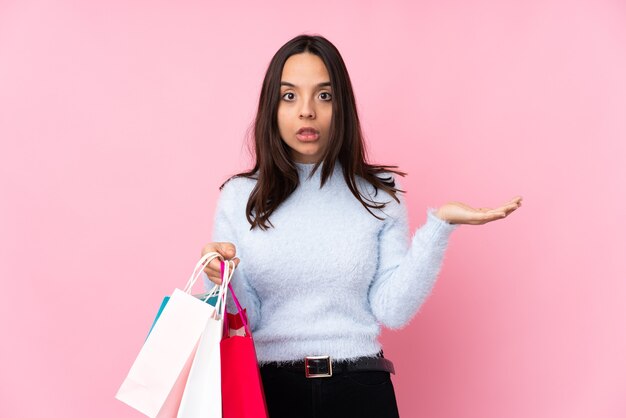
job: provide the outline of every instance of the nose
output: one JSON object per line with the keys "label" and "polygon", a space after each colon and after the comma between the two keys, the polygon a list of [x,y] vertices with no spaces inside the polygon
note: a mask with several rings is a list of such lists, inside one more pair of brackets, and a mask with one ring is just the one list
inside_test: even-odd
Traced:
{"label": "nose", "polygon": [[313,107],[310,101],[305,100],[300,110],[300,114],[299,116],[301,119],[306,118],[315,118],[315,112]]}

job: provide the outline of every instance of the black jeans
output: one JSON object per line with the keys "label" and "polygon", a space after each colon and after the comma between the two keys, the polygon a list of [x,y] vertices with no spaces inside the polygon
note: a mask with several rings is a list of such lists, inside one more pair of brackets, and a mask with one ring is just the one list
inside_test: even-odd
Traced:
{"label": "black jeans", "polygon": [[393,385],[389,373],[382,371],[361,371],[343,372],[330,377],[310,378],[305,377],[304,371],[298,372],[269,365],[265,365],[260,367],[263,386],[269,414],[269,418],[370,418],[394,418],[399,416]]}

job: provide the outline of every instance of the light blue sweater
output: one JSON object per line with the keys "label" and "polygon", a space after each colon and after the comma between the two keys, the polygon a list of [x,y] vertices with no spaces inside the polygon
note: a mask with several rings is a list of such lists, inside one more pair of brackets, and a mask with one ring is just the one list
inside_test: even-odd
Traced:
{"label": "light blue sweater", "polygon": [[[451,232],[458,227],[437,217],[434,208],[427,208],[427,220],[410,239],[407,210],[403,195],[399,193],[400,205],[381,189],[375,197],[373,187],[358,176],[359,188],[377,202],[389,202],[383,210],[372,210],[385,220],[379,220],[372,216],[350,192],[344,180],[339,162],[335,167],[332,178],[320,189],[321,167],[309,178],[314,164],[297,163],[300,184],[269,218],[274,227],[264,231],[257,228],[251,231],[245,215],[246,204],[256,180],[238,177],[226,183],[218,199],[212,242],[232,242],[241,261],[231,282],[238,299],[247,310],[259,362],[301,360],[306,356],[329,355],[336,360],[375,355],[381,348],[378,338],[382,325],[395,330],[405,326],[417,312],[431,291],[438,275]],[[234,304],[229,296],[228,311],[234,312]],[[204,275],[204,284],[207,289],[213,286]],[[403,188],[396,177],[396,187]]]}

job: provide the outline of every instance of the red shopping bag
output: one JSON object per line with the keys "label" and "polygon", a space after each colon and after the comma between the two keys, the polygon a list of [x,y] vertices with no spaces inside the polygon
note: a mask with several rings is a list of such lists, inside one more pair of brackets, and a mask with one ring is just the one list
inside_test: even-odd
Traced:
{"label": "red shopping bag", "polygon": [[[224,327],[226,331],[220,343],[222,381],[222,410],[223,418],[267,418],[268,414],[259,367],[252,337],[246,316],[240,305],[232,288],[229,283],[229,288],[238,310],[237,314],[228,313],[224,318],[229,324]],[[245,331],[245,335],[239,335],[228,330],[238,329],[241,323]]]}

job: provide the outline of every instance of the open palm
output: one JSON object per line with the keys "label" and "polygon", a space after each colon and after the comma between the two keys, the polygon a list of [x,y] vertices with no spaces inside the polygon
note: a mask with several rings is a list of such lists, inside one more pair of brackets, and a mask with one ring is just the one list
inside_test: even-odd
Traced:
{"label": "open palm", "polygon": [[453,224],[465,224],[478,225],[504,218],[521,206],[522,197],[518,196],[497,208],[480,207],[482,208],[474,208],[466,204],[459,202],[450,202],[445,204],[438,209],[436,213],[438,217],[447,221]]}

